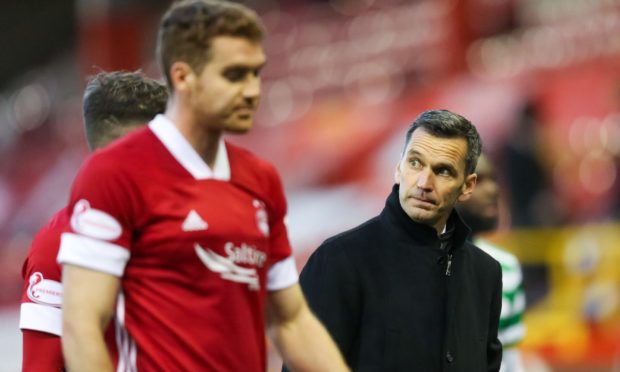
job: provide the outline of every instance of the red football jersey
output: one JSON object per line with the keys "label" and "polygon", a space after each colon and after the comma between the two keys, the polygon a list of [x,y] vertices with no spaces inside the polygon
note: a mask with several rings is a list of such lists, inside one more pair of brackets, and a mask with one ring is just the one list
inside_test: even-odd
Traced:
{"label": "red football jersey", "polygon": [[[64,208],[56,213],[43,228],[38,231],[33,240],[27,256],[22,268],[22,277],[24,281],[24,289],[21,302],[19,327],[23,331],[33,331],[46,333],[55,337],[47,337],[24,333],[23,342],[23,353],[22,370],[60,370],[64,368],[60,337],[62,333],[62,320],[61,307],[62,299],[61,266],[56,262],[62,234],[69,220],[68,209]],[[114,330],[111,326],[106,333],[106,343],[111,349],[111,356],[114,361],[117,357]]]}
{"label": "red football jersey", "polygon": [[206,164],[169,120],[160,114],[148,126],[93,154],[82,167],[74,183],[69,207],[72,211],[67,230],[63,235],[58,260],[121,277],[121,293],[117,302],[117,341],[119,345],[119,369],[136,370],[225,370],[264,371],[266,367],[264,324],[265,291],[285,288],[297,282],[297,275],[285,226],[286,203],[280,180],[274,167],[244,150],[221,140],[213,169]]}
{"label": "red football jersey", "polygon": [[20,315],[20,329],[27,329],[44,332],[60,336],[62,327],[61,304],[62,299],[61,268],[56,261],[59,247],[61,234],[68,221],[68,213],[66,209],[62,209],[54,215],[42,229],[35,235],[26,259],[22,268],[22,277],[24,281],[24,289],[21,302]]}

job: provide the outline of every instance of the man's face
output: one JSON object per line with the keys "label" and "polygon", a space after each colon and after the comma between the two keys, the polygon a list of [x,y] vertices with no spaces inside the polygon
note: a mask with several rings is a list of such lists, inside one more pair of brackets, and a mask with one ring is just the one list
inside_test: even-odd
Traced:
{"label": "man's face", "polygon": [[443,228],[456,202],[466,200],[472,192],[476,182],[476,174],[465,176],[465,161],[468,147],[466,139],[460,138],[445,138],[435,137],[422,128],[418,128],[413,133],[402,158],[396,167],[395,182],[399,184],[399,196],[401,207],[412,220],[433,227],[440,233]]}
{"label": "man's face", "polygon": [[475,189],[470,198],[459,206],[459,211],[465,221],[472,229],[474,233],[489,231],[495,229],[497,225],[499,217],[498,200],[499,194],[499,190],[493,169],[491,164],[486,156],[481,156],[476,167],[477,180]]}
{"label": "man's face", "polygon": [[190,104],[196,119],[211,129],[242,133],[251,129],[260,96],[260,79],[259,72],[265,63],[266,59],[261,45],[240,37],[218,36],[213,39],[211,45],[211,56],[209,61],[201,72],[189,80]]}

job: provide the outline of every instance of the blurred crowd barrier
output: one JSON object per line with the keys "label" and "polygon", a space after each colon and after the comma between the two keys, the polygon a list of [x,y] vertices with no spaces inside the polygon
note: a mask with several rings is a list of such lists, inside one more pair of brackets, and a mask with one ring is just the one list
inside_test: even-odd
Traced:
{"label": "blurred crowd barrier", "polygon": [[525,275],[525,289],[528,302],[525,318],[527,333],[522,346],[524,350],[537,352],[551,365],[559,369],[570,366],[598,367],[602,370],[618,370],[620,353],[620,271],[617,266],[620,261],[620,222],[556,228],[539,228],[515,230],[493,236],[492,240],[517,255],[522,263]]}

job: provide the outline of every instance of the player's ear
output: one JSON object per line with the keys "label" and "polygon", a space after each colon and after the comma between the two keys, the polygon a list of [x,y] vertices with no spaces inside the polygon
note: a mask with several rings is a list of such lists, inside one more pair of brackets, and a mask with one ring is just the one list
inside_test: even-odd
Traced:
{"label": "player's ear", "polygon": [[461,193],[458,198],[458,202],[463,202],[469,199],[471,196],[474,190],[476,183],[477,179],[477,175],[476,173],[472,173],[466,177],[465,181],[462,186],[461,189]]}
{"label": "player's ear", "polygon": [[396,184],[400,184],[401,172],[400,165],[401,167],[401,162],[399,159],[399,161],[396,165],[394,175],[394,181]]}
{"label": "player's ear", "polygon": [[191,87],[196,77],[194,73],[192,68],[186,62],[178,61],[173,63],[170,67],[170,76],[173,90],[181,92],[186,91]]}

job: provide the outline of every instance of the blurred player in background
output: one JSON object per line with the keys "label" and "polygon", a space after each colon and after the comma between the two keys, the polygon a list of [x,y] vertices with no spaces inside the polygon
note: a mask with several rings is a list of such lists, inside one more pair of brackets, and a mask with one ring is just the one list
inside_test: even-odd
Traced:
{"label": "blurred player in background", "polygon": [[265,371],[265,308],[270,333],[284,360],[296,370],[346,371],[344,361],[325,329],[310,312],[297,282],[297,273],[285,225],[286,203],[279,176],[271,164],[223,140],[223,133],[244,133],[251,129],[260,94],[260,71],[266,60],[262,47],[263,27],[257,15],[245,6],[224,1],[193,0],[174,3],[161,20],[158,41],[158,57],[171,93],[165,115],[158,115],[145,129],[139,130],[90,157],[78,174],[70,197],[71,222],[63,235],[58,259],[63,265],[63,352],[69,369],[111,371],[114,367],[104,343],[103,333],[114,313],[119,346],[118,370]]}
{"label": "blurred player in background", "polygon": [[[62,209],[37,233],[22,269],[22,276],[24,280],[24,291],[20,313],[20,326],[23,336],[23,371],[61,371],[64,367],[61,349],[61,304],[62,290],[60,265],[56,262],[62,230],[66,225],[69,215],[66,209]],[[84,93],[83,106],[84,125],[89,149],[94,150],[102,147],[151,120],[156,114],[164,112],[168,95],[166,87],[161,83],[134,72],[105,72],[97,75],[88,82]]]}
{"label": "blurred player in background", "polygon": [[525,296],[523,291],[521,267],[517,258],[512,254],[477,236],[480,234],[494,231],[497,227],[499,216],[498,202],[499,190],[492,165],[487,156],[481,155],[476,168],[477,184],[469,200],[457,205],[458,210],[466,223],[471,227],[474,238],[474,244],[489,254],[501,264],[503,280],[502,303],[498,336],[504,347],[501,372],[523,372],[522,360],[517,346],[524,339],[525,329],[522,319],[525,306]]}

